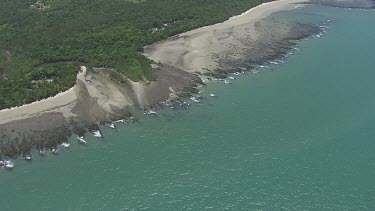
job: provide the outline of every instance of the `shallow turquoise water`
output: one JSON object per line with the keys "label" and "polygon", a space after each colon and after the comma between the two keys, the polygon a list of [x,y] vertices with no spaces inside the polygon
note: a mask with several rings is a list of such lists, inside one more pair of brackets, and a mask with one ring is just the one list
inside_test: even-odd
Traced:
{"label": "shallow turquoise water", "polygon": [[[72,139],[72,149],[63,151],[57,157],[50,154],[43,158],[36,156],[31,164],[21,160],[16,161],[16,167],[12,172],[0,171],[0,210],[226,210],[375,210],[375,76],[374,65],[375,11],[351,10],[317,7],[309,7],[299,10],[319,19],[323,17],[331,19],[331,27],[326,35],[318,38],[301,41],[295,55],[288,58],[285,64],[271,66],[271,69],[263,69],[257,74],[243,74],[230,86],[214,83],[204,89],[205,100],[187,110],[177,112],[165,110],[158,118],[145,118],[133,125],[120,127],[118,131],[103,130],[106,136],[102,142],[88,136],[88,146],[80,146]],[[209,98],[208,93],[216,93],[217,98]],[[284,15],[294,15],[295,11]]]}

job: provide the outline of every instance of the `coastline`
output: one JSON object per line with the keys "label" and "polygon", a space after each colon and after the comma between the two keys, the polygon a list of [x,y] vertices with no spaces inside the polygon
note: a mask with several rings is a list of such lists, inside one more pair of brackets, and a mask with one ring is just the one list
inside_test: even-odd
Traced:
{"label": "coastline", "polygon": [[[37,115],[53,108],[62,108],[67,106],[77,99],[75,92],[75,86],[68,90],[60,93],[55,96],[45,99],[20,106],[16,107],[8,108],[9,109],[0,110],[0,114],[1,118],[0,121],[0,125],[13,121],[28,118]],[[68,112],[64,114],[68,115]]]}
{"label": "coastline", "polygon": [[[98,129],[98,124],[113,120],[132,116],[129,110],[133,107],[147,108],[169,99],[188,96],[196,89],[197,84],[202,84],[211,78],[224,77],[227,73],[239,70],[250,71],[253,64],[259,64],[284,54],[286,49],[280,50],[292,40],[296,40],[310,36],[317,29],[308,27],[299,32],[293,28],[286,30],[265,19],[275,12],[297,8],[295,3],[303,3],[307,0],[279,0],[257,6],[238,16],[234,16],[224,22],[196,29],[145,47],[145,55],[159,64],[153,66],[156,75],[157,81],[130,82],[128,86],[122,86],[110,80],[105,69],[94,69],[89,71],[83,66],[81,71],[77,76],[77,82],[74,87],[53,97],[18,107],[0,111],[1,150],[0,154],[12,156],[30,151],[31,146],[52,147],[67,140],[73,132],[79,135],[83,135],[87,129]],[[23,147],[10,150],[6,147],[12,146],[12,142],[20,140]],[[273,39],[273,31],[279,32],[277,39]],[[252,61],[245,61],[244,57],[252,58]],[[265,51],[264,46],[269,46],[271,50]],[[226,72],[219,72],[225,68]]]}
{"label": "coastline", "polygon": [[[110,121],[99,126],[104,138],[99,139],[89,132],[84,134],[86,145],[80,143],[75,132],[68,139],[69,148],[57,145],[58,155],[53,154],[45,145],[45,155],[41,157],[36,144],[31,149],[32,160],[28,161],[19,155],[17,160],[3,155],[2,159],[14,162],[14,170],[0,169],[2,188],[1,193],[4,210],[45,210],[73,209],[92,210],[99,209],[118,210],[122,209],[185,210],[225,210],[340,210],[375,209],[375,167],[374,141],[375,99],[371,90],[375,89],[372,52],[375,48],[375,28],[371,28],[375,19],[375,10],[346,9],[321,5],[307,5],[291,11],[284,11],[273,14],[264,21],[275,19],[291,21],[304,20],[311,25],[320,26],[323,32],[295,42],[292,50],[278,59],[266,61],[248,71],[230,73],[223,79],[207,76],[207,85],[197,87],[200,92],[189,97],[163,102],[150,108],[157,115],[145,115],[135,106],[133,116],[140,122],[125,124],[113,120],[116,129],[109,128]],[[173,103],[178,100],[190,103],[186,108],[176,107]],[[137,84],[143,89],[157,89],[146,82]],[[201,102],[194,103],[192,96]]]}
{"label": "coastline", "polygon": [[[275,12],[294,9],[298,7],[297,3],[299,4],[307,2],[307,0],[280,0],[272,2],[264,3],[256,7],[252,8],[240,15],[231,17],[230,19],[224,22],[195,29],[181,34],[163,41],[155,43],[144,48],[144,55],[153,60],[159,62],[174,66],[191,73],[206,73],[214,71],[215,69],[222,68],[219,63],[222,57],[230,56],[238,60],[245,54],[244,50],[249,50],[256,42],[266,38],[264,36],[266,29],[262,29],[258,30],[256,24],[261,22]],[[247,41],[243,42],[246,38]]]}

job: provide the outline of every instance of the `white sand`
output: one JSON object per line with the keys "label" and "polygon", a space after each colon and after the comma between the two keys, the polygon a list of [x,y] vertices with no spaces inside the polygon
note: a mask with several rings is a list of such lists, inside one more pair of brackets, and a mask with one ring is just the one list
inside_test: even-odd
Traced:
{"label": "white sand", "polygon": [[260,39],[259,35],[255,29],[254,24],[258,21],[267,17],[276,11],[293,9],[297,7],[296,3],[306,2],[306,0],[281,0],[262,4],[249,10],[241,15],[235,16],[224,22],[213,25],[200,28],[181,34],[177,37],[171,38],[163,42],[161,42],[145,47],[144,55],[153,60],[174,66],[189,72],[199,72],[203,73],[217,68],[220,57],[226,57],[230,56],[235,58],[241,55],[243,49],[248,49],[250,44],[241,42],[244,40],[250,41]]}
{"label": "white sand", "polygon": [[71,105],[76,99],[75,89],[74,87],[70,89],[53,97],[18,107],[2,110],[0,112],[0,124],[2,124],[17,120],[19,120],[39,115],[48,112],[59,112],[63,113],[65,117],[75,116],[70,111]]}
{"label": "white sand", "polygon": [[[59,112],[63,113],[65,117],[76,116],[70,111],[73,105],[77,98],[76,91],[76,85],[70,89],[64,92],[57,94],[56,96],[45,99],[28,104],[19,107],[15,107],[10,109],[5,109],[0,111],[0,124],[2,124],[17,120],[28,118],[50,112]],[[82,66],[82,70],[77,76],[77,78],[83,76],[86,72],[86,68]]]}
{"label": "white sand", "polygon": [[[154,60],[174,66],[189,72],[196,72],[194,71],[206,72],[204,68],[213,69],[218,66],[217,59],[213,55],[226,55],[226,51],[235,49],[239,54],[243,43],[238,41],[241,36],[246,36],[246,39],[259,39],[257,32],[254,29],[254,23],[268,16],[276,11],[292,9],[296,7],[293,3],[306,2],[303,0],[280,0],[260,5],[251,9],[243,14],[231,18],[225,22],[193,30],[179,35],[177,39],[170,39],[145,47],[145,55]],[[111,105],[121,107],[129,105],[133,105],[132,97],[141,104],[149,104],[145,100],[145,93],[147,88],[141,83],[132,83],[136,96],[133,96],[125,90],[102,78],[86,80],[86,67],[82,67],[82,71],[77,76],[77,80],[81,80],[87,88],[91,97],[97,100],[98,104],[107,112],[111,112]],[[61,112],[66,117],[76,116],[70,111],[76,102],[79,90],[75,85],[74,87],[53,97],[18,107],[0,111],[0,124],[2,124],[31,117],[50,112]],[[167,95],[171,92],[167,90]]]}
{"label": "white sand", "polygon": [[[32,117],[51,112],[59,112],[63,114],[65,118],[73,117],[77,116],[71,111],[76,104],[77,100],[81,95],[82,90],[77,84],[74,87],[53,97],[18,107],[2,110],[0,112],[0,125],[13,121]],[[125,88],[119,86],[108,78],[100,74],[87,74],[87,70],[85,66],[81,66],[81,71],[77,76],[77,81],[81,81],[87,89],[88,93],[99,105],[106,113],[113,113],[112,109],[113,107],[122,108],[134,105],[132,98],[132,94]],[[87,105],[87,109],[89,109],[91,105]]]}

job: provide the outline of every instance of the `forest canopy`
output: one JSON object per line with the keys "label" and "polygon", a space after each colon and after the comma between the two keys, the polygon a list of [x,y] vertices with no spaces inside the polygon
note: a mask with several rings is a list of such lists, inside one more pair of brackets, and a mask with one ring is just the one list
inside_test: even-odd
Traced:
{"label": "forest canopy", "polygon": [[117,78],[121,75],[129,78],[134,81],[155,79],[151,66],[152,61],[141,55],[144,46],[180,33],[199,27],[223,21],[234,15],[242,13],[250,8],[271,0],[106,0],[0,0],[0,109],[21,105],[48,97],[71,88],[75,83],[75,78],[81,64],[91,67],[106,67],[116,70],[113,76]]}

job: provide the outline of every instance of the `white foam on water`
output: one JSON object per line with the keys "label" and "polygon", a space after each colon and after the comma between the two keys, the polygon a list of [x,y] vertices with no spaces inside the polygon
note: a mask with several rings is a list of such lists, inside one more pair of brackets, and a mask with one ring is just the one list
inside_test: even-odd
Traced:
{"label": "white foam on water", "polygon": [[277,65],[279,64],[279,63],[275,61],[272,61],[268,63],[272,64]]}

